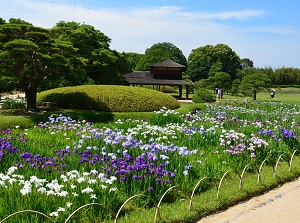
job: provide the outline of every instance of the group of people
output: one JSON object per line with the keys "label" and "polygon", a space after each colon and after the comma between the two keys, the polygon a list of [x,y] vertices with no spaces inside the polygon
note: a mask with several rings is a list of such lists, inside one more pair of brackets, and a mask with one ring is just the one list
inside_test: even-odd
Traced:
{"label": "group of people", "polygon": [[215,93],[217,94],[218,98],[218,99],[222,99],[223,97],[223,90],[220,88],[215,88]]}

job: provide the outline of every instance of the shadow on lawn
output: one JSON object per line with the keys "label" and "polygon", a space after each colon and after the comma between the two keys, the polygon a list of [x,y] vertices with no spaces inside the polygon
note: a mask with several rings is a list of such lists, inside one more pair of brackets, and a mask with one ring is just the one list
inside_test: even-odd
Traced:
{"label": "shadow on lawn", "polygon": [[84,120],[95,123],[98,122],[102,123],[106,123],[110,122],[114,120],[114,114],[110,112],[106,112],[90,110],[72,109],[64,109],[53,107],[39,107],[33,110],[23,109],[0,110],[0,115],[4,116],[0,119],[5,119],[5,116],[9,116],[10,120],[14,120],[16,125],[18,125],[19,119],[29,119],[31,122],[36,123],[49,121],[49,116],[53,115],[57,116],[61,114],[65,116],[69,116],[74,120]]}

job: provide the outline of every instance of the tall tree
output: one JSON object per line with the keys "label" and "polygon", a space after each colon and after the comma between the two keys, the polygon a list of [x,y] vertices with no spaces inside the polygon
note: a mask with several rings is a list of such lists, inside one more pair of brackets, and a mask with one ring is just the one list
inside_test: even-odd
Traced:
{"label": "tall tree", "polygon": [[247,96],[253,95],[253,100],[256,100],[256,95],[259,90],[270,87],[271,81],[271,80],[267,74],[263,73],[257,73],[253,74],[245,75],[241,82],[240,87],[240,92],[244,94],[245,95],[249,95]]}
{"label": "tall tree", "polygon": [[51,30],[52,35],[59,39],[72,42],[73,46],[77,49],[76,56],[78,58],[85,58],[86,67],[84,68],[86,75],[92,79],[97,84],[115,84],[123,82],[123,74],[130,70],[125,58],[122,54],[110,49],[110,43],[111,39],[103,33],[90,25],[73,22],[68,22],[60,21]]}
{"label": "tall tree", "polygon": [[128,63],[128,65],[131,71],[136,70],[137,62],[138,64],[139,60],[145,55],[133,52],[126,52],[128,53],[123,53],[123,54],[125,57]]}
{"label": "tall tree", "polygon": [[191,54],[189,55],[188,62],[188,66],[187,73],[193,81],[195,81],[208,78],[210,70],[215,64],[220,63],[218,64],[222,66],[220,71],[228,73],[231,76],[232,80],[236,78],[236,74],[241,68],[242,70],[241,61],[238,55],[228,46],[224,44],[218,44],[214,46],[210,45],[203,46],[192,50]]}
{"label": "tall tree", "polygon": [[4,76],[14,76],[17,80],[20,88],[24,90],[26,97],[28,109],[36,109],[36,100],[37,90],[40,84],[48,79],[54,78],[55,75],[59,73],[57,69],[67,69],[67,59],[63,56],[67,53],[74,52],[72,45],[62,42],[56,42],[51,38],[47,29],[36,27],[28,23],[18,19],[10,19],[10,23],[0,25],[0,69]]}
{"label": "tall tree", "polygon": [[223,91],[223,92],[227,91],[231,88],[232,82],[232,80],[229,74],[224,72],[217,72],[213,77],[214,82],[214,86],[217,87],[221,88]]}
{"label": "tall tree", "polygon": [[138,63],[137,62],[136,70],[150,70],[149,66],[158,62],[160,62],[168,59],[173,60],[173,61],[185,66],[187,65],[187,62],[185,57],[180,49],[171,43],[165,42],[161,42],[163,43],[158,43],[151,46],[150,48],[146,49],[144,56],[140,59]]}

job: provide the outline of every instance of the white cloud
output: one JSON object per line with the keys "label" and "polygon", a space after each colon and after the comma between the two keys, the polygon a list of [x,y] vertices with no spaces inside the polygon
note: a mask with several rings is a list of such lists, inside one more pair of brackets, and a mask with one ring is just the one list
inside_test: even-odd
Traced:
{"label": "white cloud", "polygon": [[266,14],[267,13],[262,10],[244,10],[240,11],[224,12],[223,13],[213,14],[208,15],[208,18],[214,18],[218,19],[223,20],[231,19],[244,20],[255,17],[260,17]]}

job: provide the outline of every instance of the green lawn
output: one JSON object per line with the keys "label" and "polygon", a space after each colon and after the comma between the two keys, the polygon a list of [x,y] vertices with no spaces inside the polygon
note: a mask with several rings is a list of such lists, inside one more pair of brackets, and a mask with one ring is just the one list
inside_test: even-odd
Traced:
{"label": "green lawn", "polygon": [[[274,88],[276,91],[275,97],[273,99],[270,97],[270,93],[266,91],[257,93],[257,101],[265,101],[282,102],[290,104],[300,104],[300,89],[298,88],[284,88],[280,89]],[[241,97],[233,96],[229,94],[224,94],[223,96],[223,100],[222,98],[221,101],[228,100],[230,101],[235,100],[253,100],[253,98],[251,97]]]}
{"label": "green lawn", "polygon": [[263,101],[267,101],[282,102],[294,104],[299,104],[300,102],[300,89],[296,88],[283,88],[281,89],[275,89],[276,91],[275,97],[272,99],[271,100],[269,92],[261,92],[257,94],[257,100]]}

